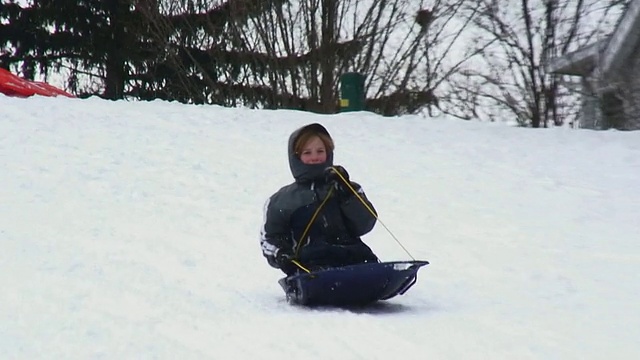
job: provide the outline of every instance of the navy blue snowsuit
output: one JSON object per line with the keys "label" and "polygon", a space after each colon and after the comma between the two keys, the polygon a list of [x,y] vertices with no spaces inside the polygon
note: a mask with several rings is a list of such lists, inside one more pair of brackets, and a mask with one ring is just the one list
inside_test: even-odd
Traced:
{"label": "navy blue snowsuit", "polygon": [[[304,164],[295,153],[294,147],[298,137],[305,131],[321,132],[329,136],[328,132],[321,124],[310,124],[293,132],[289,138],[288,147],[289,164],[295,182],[281,188],[266,201],[264,212],[264,221],[260,240],[263,254],[270,265],[283,271],[289,275],[299,270],[293,263],[279,264],[276,260],[279,252],[283,251],[289,253],[304,266],[309,269],[332,267],[368,262],[377,262],[378,258],[364,242],[359,238],[373,229],[377,218],[370,212],[375,210],[358,183],[350,183],[367,205],[369,209],[352,193],[343,195],[330,190],[333,184],[328,184],[324,177],[324,170],[333,164],[333,152],[327,149],[327,161],[322,164]],[[326,197],[326,200],[315,220],[311,225],[304,239],[301,238],[313,215]]]}

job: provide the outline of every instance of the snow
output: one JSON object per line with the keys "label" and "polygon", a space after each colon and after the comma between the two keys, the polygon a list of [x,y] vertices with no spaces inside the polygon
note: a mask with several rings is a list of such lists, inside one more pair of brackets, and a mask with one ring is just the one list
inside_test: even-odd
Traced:
{"label": "snow", "polygon": [[[640,132],[516,128],[498,124],[417,117],[385,118],[363,112],[327,116],[291,111],[270,111],[184,105],[166,102],[134,102],[35,97],[24,100],[0,96],[0,354],[3,359],[332,359],[640,359],[640,185]],[[427,259],[431,264],[420,270],[417,284],[407,293],[369,308],[346,310],[325,308],[307,309],[288,305],[277,282],[282,273],[269,267],[261,254],[258,240],[264,202],[269,195],[292,180],[286,158],[286,142],[291,130],[311,122],[322,122],[332,134],[337,145],[335,162],[346,167],[354,180],[360,182],[378,210],[381,222],[364,239],[383,260]]]}

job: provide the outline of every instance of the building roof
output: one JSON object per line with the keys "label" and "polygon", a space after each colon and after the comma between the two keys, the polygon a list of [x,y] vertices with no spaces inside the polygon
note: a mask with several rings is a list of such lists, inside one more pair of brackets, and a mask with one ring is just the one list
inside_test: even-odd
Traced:
{"label": "building roof", "polygon": [[625,61],[633,51],[640,39],[640,0],[632,0],[609,39],[607,46],[602,56],[601,68],[604,73],[620,68]]}
{"label": "building roof", "polygon": [[613,32],[608,39],[599,41],[595,43],[581,48],[575,51],[550,60],[547,66],[547,71],[560,74],[585,76],[591,74],[597,65],[602,73],[608,73],[620,68],[632,53],[636,46],[640,40],[640,0],[632,0],[626,10],[622,15]]}
{"label": "building roof", "polygon": [[606,40],[601,40],[596,43],[583,47],[575,51],[553,59],[551,59],[547,65],[547,71],[558,74],[586,76],[592,72],[598,62],[598,58],[605,47],[607,42]]}

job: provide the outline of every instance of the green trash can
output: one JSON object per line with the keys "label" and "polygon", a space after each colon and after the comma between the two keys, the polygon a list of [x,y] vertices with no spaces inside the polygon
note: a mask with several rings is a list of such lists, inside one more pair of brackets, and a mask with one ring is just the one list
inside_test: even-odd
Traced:
{"label": "green trash can", "polygon": [[341,76],[341,89],[340,108],[340,112],[360,111],[364,110],[365,100],[364,86],[365,82],[365,76],[359,73],[352,72],[350,73],[346,73]]}

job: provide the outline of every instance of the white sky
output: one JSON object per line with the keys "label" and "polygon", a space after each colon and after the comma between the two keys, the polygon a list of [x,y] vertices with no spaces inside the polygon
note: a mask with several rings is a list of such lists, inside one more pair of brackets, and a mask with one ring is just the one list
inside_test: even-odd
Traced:
{"label": "white sky", "polygon": [[[364,113],[324,116],[292,111],[255,111],[162,102],[118,102],[56,98],[13,99],[0,95],[0,346],[3,359],[511,359],[640,359],[640,224],[640,132],[523,129],[496,124],[416,117],[386,118]],[[319,120],[335,136],[337,164],[347,167],[353,179],[361,183],[387,226],[415,258],[432,262],[420,270],[417,284],[404,295],[360,311],[297,308],[287,304],[277,281],[282,275],[262,258],[258,241],[263,203],[270,194],[292,180],[286,158],[286,137],[298,126]],[[380,224],[364,239],[383,260],[407,260],[407,256]]]}

